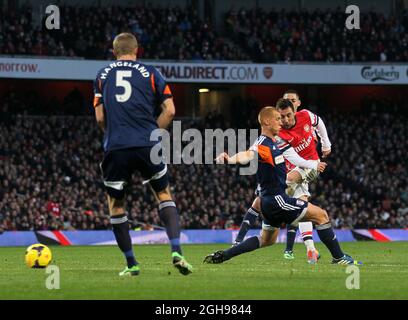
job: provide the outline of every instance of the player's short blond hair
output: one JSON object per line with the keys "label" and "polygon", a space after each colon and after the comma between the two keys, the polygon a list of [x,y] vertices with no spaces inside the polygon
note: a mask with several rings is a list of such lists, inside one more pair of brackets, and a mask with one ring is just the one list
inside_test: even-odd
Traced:
{"label": "player's short blond hair", "polygon": [[118,57],[125,55],[134,54],[136,49],[138,48],[138,43],[136,38],[133,34],[129,33],[122,33],[118,35],[114,38],[113,44],[113,48],[115,56]]}
{"label": "player's short blond hair", "polygon": [[279,113],[277,109],[275,107],[269,106],[265,106],[267,107],[262,108],[258,115],[258,121],[261,126],[264,124],[265,120],[272,117],[274,113],[275,112]]}

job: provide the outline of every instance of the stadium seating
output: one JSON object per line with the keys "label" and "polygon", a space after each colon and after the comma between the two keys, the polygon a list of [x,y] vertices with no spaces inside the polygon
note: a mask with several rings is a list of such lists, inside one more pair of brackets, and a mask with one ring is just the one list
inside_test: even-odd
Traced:
{"label": "stadium seating", "polygon": [[[408,62],[408,15],[404,11],[398,16],[387,16],[379,12],[362,13],[361,32],[348,31],[343,28],[345,17],[343,10],[288,11],[266,10],[260,8],[231,10],[225,13],[221,30],[216,30],[209,21],[202,20],[193,8],[166,8],[138,5],[131,10],[125,7],[83,7],[61,6],[61,31],[37,28],[31,7],[24,5],[17,11],[0,9],[0,55],[62,56],[71,58],[112,59],[111,42],[120,31],[132,31],[140,42],[139,57],[147,59],[161,59],[207,61],[238,60],[261,62],[404,62]],[[0,107],[0,230],[67,230],[76,229],[97,230],[110,228],[105,198],[98,165],[102,158],[101,135],[93,119],[89,117],[87,102],[78,90],[73,90],[63,101],[45,100],[38,92],[32,91],[20,96],[13,91],[7,92]],[[366,102],[364,113],[346,114],[320,108],[334,146],[327,171],[316,184],[312,185],[313,202],[327,209],[337,228],[408,228],[408,183],[400,177],[406,177],[408,164],[406,157],[408,146],[405,127],[408,116],[397,109],[395,101],[373,100]],[[254,196],[255,177],[239,176],[235,166],[180,165],[169,167],[173,189],[180,211],[182,228],[236,228]],[[135,176],[128,198],[129,213],[133,228],[149,229],[160,223],[153,197],[140,183],[142,178]],[[235,104],[248,107],[233,115],[228,123],[221,114],[211,113],[202,121],[184,120],[183,128],[257,128],[256,111],[258,107],[254,101],[237,100]]]}
{"label": "stadium seating", "polygon": [[[222,37],[215,32],[210,23],[200,20],[196,12],[192,9],[168,8],[164,9],[148,7],[139,5],[131,9],[124,7],[84,7],[60,6],[62,20],[60,30],[52,30],[33,28],[32,8],[24,5],[19,12],[5,12],[0,7],[0,30],[2,30],[2,38],[0,42],[0,54],[16,55],[59,56],[76,57],[90,59],[110,59],[114,57],[111,48],[113,39],[118,33],[126,31],[131,32],[137,36],[139,43],[139,56],[145,59],[163,59],[200,61],[207,60],[248,60],[249,56],[241,52]],[[16,15],[20,15],[21,19],[15,19]]]}
{"label": "stadium seating", "polygon": [[224,14],[224,27],[217,31],[209,21],[201,20],[193,8],[158,8],[150,6],[137,5],[131,9],[124,7],[83,7],[61,6],[61,30],[50,30],[34,26],[32,8],[23,5],[18,12],[0,10],[0,54],[15,55],[56,56],[76,57],[90,59],[112,59],[111,43],[115,35],[123,31],[133,32],[140,41],[139,57],[146,59],[160,59],[206,61],[239,60],[251,60],[255,62],[301,62],[305,61],[328,62],[408,62],[408,20],[406,12],[396,16],[386,16],[380,12],[361,13],[361,31],[351,31],[344,28],[345,14],[343,10],[287,11],[265,10],[260,8],[231,10]]}
{"label": "stadium seating", "polygon": [[[0,112],[0,230],[98,230],[110,228],[106,202],[99,167],[102,158],[101,133],[92,117],[61,115],[33,116],[22,114],[21,110],[31,110],[30,105],[38,100],[25,96],[8,94]],[[333,145],[333,152],[328,161],[328,170],[312,188],[313,202],[326,208],[337,228],[408,228],[408,185],[402,177],[407,177],[408,161],[406,157],[408,146],[405,127],[408,116],[397,109],[394,101],[367,100],[363,114],[338,113],[334,110],[319,109],[319,113],[326,122]],[[240,176],[236,166],[200,165],[170,165],[172,189],[180,210],[182,227],[187,229],[208,228],[238,228],[243,215],[254,198],[255,176]],[[135,175],[127,200],[132,227],[148,229],[160,224],[157,207],[149,190],[141,184],[141,176]],[[211,113],[201,121],[183,120],[183,128],[195,127],[201,130],[208,128],[225,128],[230,126],[221,115]],[[236,127],[256,128],[256,112],[250,115],[242,114],[242,119],[235,119]]]}
{"label": "stadium seating", "polygon": [[347,17],[343,10],[323,10],[317,9],[312,12],[306,11],[266,11],[261,8],[256,8],[249,10],[230,10],[225,17],[225,21],[229,35],[250,53],[252,59],[256,62],[302,62],[306,61],[325,62],[340,62],[344,63],[351,62],[408,62],[408,36],[406,32],[408,25],[407,13],[401,14],[399,18],[395,16],[386,16],[380,12],[361,13],[361,30],[347,30],[343,24]]}

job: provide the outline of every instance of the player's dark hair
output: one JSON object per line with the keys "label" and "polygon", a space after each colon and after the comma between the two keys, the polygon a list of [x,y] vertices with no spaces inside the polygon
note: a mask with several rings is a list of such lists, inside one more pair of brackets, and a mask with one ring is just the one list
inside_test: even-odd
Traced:
{"label": "player's dark hair", "polygon": [[278,100],[276,104],[276,108],[279,110],[284,110],[288,108],[291,108],[294,113],[295,111],[295,109],[292,102],[288,99],[284,99],[282,98]]}
{"label": "player's dark hair", "polygon": [[291,89],[287,90],[284,94],[284,96],[288,94],[294,94],[296,95],[298,99],[300,99],[300,95],[299,95],[298,91],[297,91],[293,89]]}

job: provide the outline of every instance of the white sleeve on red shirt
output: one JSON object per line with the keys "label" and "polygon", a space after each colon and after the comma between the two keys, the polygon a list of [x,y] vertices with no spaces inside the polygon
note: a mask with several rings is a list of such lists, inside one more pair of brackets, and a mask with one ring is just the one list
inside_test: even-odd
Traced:
{"label": "white sleeve on red shirt", "polygon": [[317,170],[318,164],[318,160],[306,160],[298,155],[298,153],[291,147],[283,151],[283,155],[287,161],[288,160],[291,164],[302,168],[313,169]]}
{"label": "white sleeve on red shirt", "polygon": [[309,115],[311,120],[312,126],[316,128],[316,131],[321,140],[322,147],[322,151],[326,151],[331,149],[331,143],[329,138],[328,135],[326,127],[323,121],[320,117],[309,111],[307,111]]}
{"label": "white sleeve on red shirt", "polygon": [[310,118],[312,126],[315,127],[318,125],[320,119],[319,118],[317,115],[308,110],[305,110],[308,114]]}

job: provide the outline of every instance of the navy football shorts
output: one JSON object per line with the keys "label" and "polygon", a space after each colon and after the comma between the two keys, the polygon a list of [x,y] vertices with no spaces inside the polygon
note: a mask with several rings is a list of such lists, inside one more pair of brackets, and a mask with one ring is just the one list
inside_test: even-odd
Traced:
{"label": "navy football shorts", "polygon": [[138,170],[144,179],[143,184],[150,183],[154,191],[158,192],[166,189],[169,183],[166,164],[162,163],[157,165],[152,163],[150,159],[150,152],[152,147],[136,147],[132,148],[124,149],[110,151],[106,153],[100,166],[106,191],[112,197],[116,199],[122,199],[125,195],[126,187],[130,181],[133,173]]}
{"label": "navy football shorts", "polygon": [[284,193],[280,195],[267,195],[261,196],[261,211],[264,218],[264,224],[268,225],[272,227],[279,228],[282,223],[289,225],[297,226],[300,220],[303,218],[307,211],[308,202],[294,198],[290,197]]}

